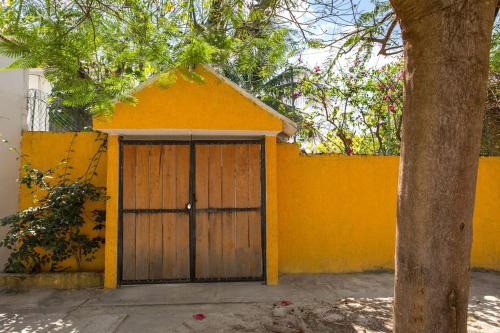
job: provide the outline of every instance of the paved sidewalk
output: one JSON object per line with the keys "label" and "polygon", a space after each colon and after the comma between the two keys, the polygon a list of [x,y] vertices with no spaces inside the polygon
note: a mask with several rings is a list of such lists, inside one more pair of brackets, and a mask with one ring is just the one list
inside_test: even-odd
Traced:
{"label": "paved sidewalk", "polygon": [[[393,278],[391,273],[358,273],[354,274],[316,275],[282,275],[279,286],[270,287],[256,283],[216,283],[127,286],[116,290],[32,290],[28,292],[16,292],[0,288],[0,333],[9,332],[180,332],[273,332],[259,323],[266,318],[281,317],[274,305],[285,299],[298,306],[302,304],[312,307],[323,304],[333,304],[342,299],[361,300],[358,306],[361,312],[366,304],[379,304],[386,315],[390,318],[390,304],[393,291]],[[470,312],[473,320],[472,329],[479,332],[500,332],[500,273],[473,272],[472,276]],[[207,317],[203,320],[192,319],[195,313],[202,313]],[[369,327],[364,331],[378,331]],[[388,332],[388,327],[379,330]],[[363,327],[358,331],[363,332]]]}

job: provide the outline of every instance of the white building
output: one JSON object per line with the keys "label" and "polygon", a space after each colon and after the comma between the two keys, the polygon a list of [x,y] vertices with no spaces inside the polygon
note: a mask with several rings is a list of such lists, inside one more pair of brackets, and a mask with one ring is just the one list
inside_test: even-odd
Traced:
{"label": "white building", "polygon": [[[17,153],[20,149],[21,133],[23,129],[48,131],[48,113],[40,114],[45,108],[41,105],[35,105],[28,111],[28,94],[46,94],[50,92],[50,87],[41,70],[35,69],[27,70],[14,70],[0,71],[0,140],[7,140],[8,144],[0,142],[0,219],[17,211],[18,207],[18,186],[17,181],[20,165]],[[8,250],[0,247],[0,272],[3,271],[3,267],[8,256]],[[0,55],[0,69],[10,64],[13,60]],[[5,235],[5,229],[0,229],[0,239]],[[42,119],[42,121],[33,122],[34,119]]]}

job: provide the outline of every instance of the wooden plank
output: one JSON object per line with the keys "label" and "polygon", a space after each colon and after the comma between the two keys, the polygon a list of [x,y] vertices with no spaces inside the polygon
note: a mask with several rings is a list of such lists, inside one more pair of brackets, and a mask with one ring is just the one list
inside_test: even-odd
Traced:
{"label": "wooden plank", "polygon": [[162,279],[172,279],[176,277],[175,270],[177,251],[176,244],[177,246],[176,237],[176,214],[172,213],[166,213],[162,215],[162,238],[163,242],[162,255]]}
{"label": "wooden plank", "polygon": [[177,208],[177,149],[175,145],[163,145],[162,148],[162,192],[162,207],[166,209],[170,209]]}
{"label": "wooden plank", "polygon": [[[258,277],[262,276],[262,254],[261,231],[261,211],[257,212],[248,212],[248,219],[249,244],[248,263],[248,275],[252,277]],[[249,207],[261,207],[261,166],[260,145],[254,144],[249,145]]]}
{"label": "wooden plank", "polygon": [[123,145],[123,172],[122,181],[123,191],[122,189],[123,197],[123,209],[132,209],[136,208],[135,196],[136,190],[135,178],[136,156],[136,145]]}
{"label": "wooden plank", "polygon": [[[149,214],[137,214],[136,219],[136,279],[149,279]],[[136,148],[136,208],[147,209],[149,208],[149,155],[150,145],[138,145]]]}
{"label": "wooden plank", "polygon": [[149,237],[150,233],[149,226],[149,222],[150,214],[136,214],[136,263],[135,267],[136,271],[136,279],[149,279]]}
{"label": "wooden plank", "polygon": [[123,214],[123,251],[122,278],[124,280],[136,280],[136,272],[135,268],[136,262],[136,248],[135,244],[136,240],[136,234],[135,230],[136,226],[135,219],[136,218],[135,214]]}
{"label": "wooden plank", "polygon": [[[196,256],[195,260],[196,264],[195,273],[196,277],[201,278],[205,278],[210,276],[209,263],[209,244],[208,221],[208,213],[204,212],[196,213]],[[197,145],[196,148],[195,186],[196,206],[197,209],[204,208],[208,208],[209,196],[209,181],[208,177],[209,167],[209,145]]]}
{"label": "wooden plank", "polygon": [[[190,276],[190,262],[189,258],[190,254],[189,247],[189,214],[183,213],[177,213],[175,219],[176,260],[174,270],[176,278],[185,279]],[[180,145],[175,147],[177,152],[176,175],[176,208],[185,208],[189,200],[189,183],[190,161],[190,147],[186,145]]]}
{"label": "wooden plank", "polygon": [[208,177],[209,165],[209,145],[198,145],[194,148],[196,149],[195,174],[195,187],[196,207],[197,209],[204,208],[208,208],[209,198],[209,181]]}
{"label": "wooden plank", "polygon": [[195,270],[195,276],[198,278],[205,278],[210,277],[209,254],[209,242],[210,240],[208,224],[208,213],[204,212],[200,212],[196,214],[196,256],[195,261],[196,265]]}
{"label": "wooden plank", "polygon": [[222,148],[222,207],[235,207],[235,176],[234,171],[235,165],[234,158],[235,152],[234,145],[224,145]]}
{"label": "wooden plank", "polygon": [[212,208],[217,207],[223,207],[222,202],[222,167],[223,163],[222,154],[222,145],[209,145],[208,164],[208,206]]}
{"label": "wooden plank", "polygon": [[[162,272],[163,258],[162,260],[163,251],[162,247],[164,242],[162,241],[163,235],[161,218],[163,217],[159,214],[151,214],[149,220],[149,279],[160,279],[162,276]],[[162,208],[162,155],[162,147],[159,145],[152,145],[150,149],[149,160],[149,187],[150,199],[149,207],[153,209]]]}
{"label": "wooden plank", "polygon": [[149,158],[149,208],[153,209],[157,209],[162,208],[162,195],[163,197],[162,188],[162,147],[159,145],[152,145],[150,149]]}
{"label": "wooden plank", "polygon": [[176,146],[176,156],[176,196],[176,208],[185,208],[187,203],[189,202],[189,189],[190,155],[189,146],[185,145],[180,145]]}
{"label": "wooden plank", "polygon": [[235,207],[242,208],[249,207],[249,149],[248,145],[239,144],[235,146]]}
{"label": "wooden plank", "polygon": [[190,262],[189,258],[190,254],[189,247],[189,215],[181,213],[176,213],[176,227],[175,225],[176,233],[176,251],[175,274],[175,278],[180,279],[188,279],[190,276]]}
{"label": "wooden plank", "polygon": [[137,145],[136,148],[135,182],[136,196],[136,208],[141,209],[146,209],[150,208],[149,205],[149,157],[150,145]]}
{"label": "wooden plank", "polygon": [[[235,219],[235,212],[224,212],[222,215],[222,256],[223,264],[221,277],[236,277],[237,275],[236,263],[235,234],[236,231],[234,223]],[[235,207],[235,190],[234,167],[234,145],[224,145],[221,149],[222,155],[222,207]]]}
{"label": "wooden plank", "polygon": [[223,226],[222,221],[223,213],[209,213],[208,216],[208,255],[209,277],[219,277],[223,276],[224,272],[224,267],[222,254],[223,252],[223,239],[222,241],[223,233]]}
{"label": "wooden plank", "polygon": [[248,155],[249,165],[248,169],[249,175],[248,174],[249,184],[249,196],[248,207],[261,207],[261,160],[260,151],[261,147],[257,144],[252,144],[248,146]]}
{"label": "wooden plank", "polygon": [[[236,194],[235,207],[248,207],[249,199],[249,164],[248,145],[236,145],[235,150],[235,180]],[[248,260],[250,251],[249,244],[249,229],[248,212],[236,212],[235,226],[236,232],[236,248],[237,274],[244,277],[248,276]]]}
{"label": "wooden plank", "polygon": [[149,279],[161,279],[163,274],[163,235],[162,214],[151,214],[149,218]]}
{"label": "wooden plank", "polygon": [[[210,277],[221,277],[223,274],[223,262],[222,253],[223,249],[222,238],[222,213],[209,213],[208,220],[208,252]],[[210,145],[209,148],[208,175],[208,186],[209,190],[208,196],[208,207],[222,207],[222,145]]]}
{"label": "wooden plank", "polygon": [[[162,145],[162,207],[168,209],[177,208],[177,146],[173,145]],[[162,216],[162,240],[163,244],[162,253],[162,279],[173,279],[177,277],[175,271],[177,251],[176,246],[176,214],[170,213],[164,213]]]}
{"label": "wooden plank", "polygon": [[249,244],[248,271],[248,276],[254,277],[258,277],[262,276],[262,260],[261,225],[261,212],[248,212],[249,228]]}

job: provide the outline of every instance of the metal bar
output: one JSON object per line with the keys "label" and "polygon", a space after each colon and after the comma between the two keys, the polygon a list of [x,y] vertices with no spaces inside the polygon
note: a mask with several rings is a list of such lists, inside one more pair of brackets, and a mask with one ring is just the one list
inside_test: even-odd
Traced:
{"label": "metal bar", "polygon": [[258,139],[246,139],[236,140],[233,139],[229,140],[193,140],[194,144],[202,145],[221,144],[260,144],[262,141]]}
{"label": "metal bar", "polygon": [[196,212],[218,213],[221,212],[241,212],[258,211],[262,208],[260,207],[239,207],[241,208],[236,207],[232,208],[233,207],[209,208],[211,207],[207,208],[196,209]]}
{"label": "metal bar", "polygon": [[256,282],[263,281],[263,277],[238,277],[236,278],[205,278],[183,279],[156,279],[134,280],[128,280],[122,281],[121,285],[149,284],[153,284],[176,283],[204,283],[227,282],[245,282],[254,281]]}
{"label": "metal bar", "polygon": [[164,213],[189,213],[189,211],[187,208],[171,209],[165,209],[161,208],[163,209],[123,209],[123,213],[147,214]]}
{"label": "metal bar", "polygon": [[189,231],[190,265],[190,279],[193,280],[196,278],[196,216],[195,212],[196,206],[195,194],[196,160],[196,149],[192,141],[190,144],[190,166],[189,189],[189,194],[191,207],[189,219]]}
{"label": "metal bar", "polygon": [[129,145],[190,145],[190,141],[167,140],[123,140],[123,143]]}
{"label": "metal bar", "polygon": [[[241,212],[256,211],[260,211],[261,207],[212,207],[214,208],[208,207],[210,208],[199,208],[193,209],[197,213],[210,213],[231,212]],[[189,213],[190,210],[186,208],[172,209],[166,209],[162,208],[160,209],[123,209],[122,212],[125,213],[145,214],[166,213]]]}
{"label": "metal bar", "polygon": [[266,165],[265,152],[265,138],[261,142],[261,203],[261,234],[262,256],[262,268],[263,278],[267,285],[267,259],[266,246],[267,242],[266,235],[266,193],[267,195],[266,186],[266,168],[265,163]]}
{"label": "metal bar", "polygon": [[118,209],[119,210],[118,217],[118,238],[117,271],[117,283],[119,286],[122,282],[123,270],[123,144],[120,136],[119,139],[119,181],[118,188],[119,186]]}
{"label": "metal bar", "polygon": [[225,140],[198,140],[194,139],[193,141],[177,140],[140,140],[126,139],[122,141],[124,144],[135,145],[182,145],[201,144],[205,145],[216,144],[261,144],[263,140],[259,139],[245,139],[237,140],[233,139]]}

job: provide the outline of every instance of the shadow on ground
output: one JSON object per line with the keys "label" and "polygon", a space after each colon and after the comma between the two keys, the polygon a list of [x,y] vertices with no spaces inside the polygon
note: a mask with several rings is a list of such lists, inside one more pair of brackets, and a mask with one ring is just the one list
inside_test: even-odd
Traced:
{"label": "shadow on ground", "polygon": [[[91,333],[108,332],[162,332],[185,333],[201,332],[272,333],[313,333],[392,332],[393,276],[389,273],[357,273],[349,274],[294,276],[283,276],[279,286],[271,287],[253,283],[180,284],[125,287],[117,290],[99,290],[95,289],[66,291],[46,290],[33,290],[26,292],[12,292],[0,288],[0,333],[13,332],[87,332]],[[472,277],[468,324],[468,332],[473,333],[479,332],[500,333],[500,274],[474,272]],[[195,320],[194,314],[203,314],[203,320]]]}

